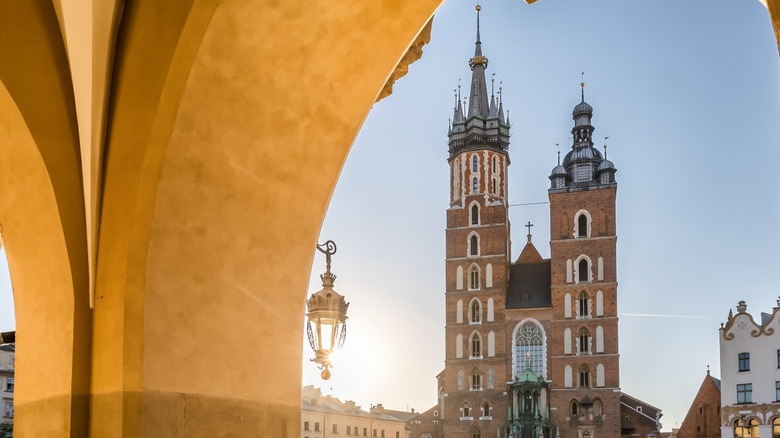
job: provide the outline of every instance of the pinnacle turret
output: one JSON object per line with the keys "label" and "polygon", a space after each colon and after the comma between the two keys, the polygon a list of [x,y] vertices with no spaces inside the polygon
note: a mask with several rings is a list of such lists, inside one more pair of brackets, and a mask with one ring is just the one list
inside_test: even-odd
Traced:
{"label": "pinnacle turret", "polygon": [[472,72],[470,88],[468,98],[460,98],[460,84],[456,91],[457,101],[455,106],[451,128],[448,132],[450,151],[450,158],[465,150],[469,150],[490,148],[506,154],[509,143],[509,128],[508,119],[504,121],[504,111],[501,96],[501,86],[497,99],[495,95],[495,82],[491,79],[491,96],[488,95],[485,74],[488,64],[488,58],[483,55],[480,31],[480,16],[481,6],[476,7],[477,15],[476,38],[474,56],[469,59],[469,65]]}

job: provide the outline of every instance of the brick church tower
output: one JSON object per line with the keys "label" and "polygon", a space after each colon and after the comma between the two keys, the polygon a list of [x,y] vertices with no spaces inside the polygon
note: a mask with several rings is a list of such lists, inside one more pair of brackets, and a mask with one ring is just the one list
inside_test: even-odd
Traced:
{"label": "brick church tower", "polygon": [[509,265],[509,232],[507,190],[509,123],[505,118],[502,104],[492,93],[488,96],[485,72],[489,61],[482,53],[479,31],[479,6],[477,6],[477,32],[475,52],[469,63],[472,71],[471,85],[465,113],[458,97],[449,133],[450,206],[447,212],[446,245],[446,354],[441,418],[446,438],[471,438],[475,436],[493,437],[505,427],[507,404],[505,393],[507,360],[503,312]]}
{"label": "brick church tower", "polygon": [[510,252],[510,231],[508,195],[509,137],[510,123],[504,115],[500,89],[498,100],[484,78],[488,62],[481,49],[478,5],[475,55],[468,61],[472,72],[469,97],[462,101],[459,91],[449,131],[450,198],[446,216],[446,354],[444,371],[438,375],[439,403],[412,422],[412,438],[581,438],[656,437],[660,430],[660,410],[622,392],[619,382],[615,201],[616,197],[615,166],[593,144],[592,107],[584,101],[584,83],[581,102],[574,107],[571,149],[550,174],[550,258],[544,260],[532,242],[530,222],[526,245],[514,262]]}
{"label": "brick church tower", "polygon": [[572,149],[552,172],[550,194],[551,291],[552,311],[550,325],[552,340],[549,345],[549,372],[552,377],[551,418],[561,436],[584,438],[597,436],[618,437],[621,432],[618,337],[616,259],[615,199],[617,189],[614,165],[594,147],[592,118],[593,108],[584,101],[584,83],[582,100],[573,110]]}

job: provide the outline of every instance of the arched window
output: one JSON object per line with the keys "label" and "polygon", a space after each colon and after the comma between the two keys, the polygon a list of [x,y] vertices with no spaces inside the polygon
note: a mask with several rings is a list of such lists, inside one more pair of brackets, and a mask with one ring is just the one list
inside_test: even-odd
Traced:
{"label": "arched window", "polygon": [[604,316],[603,291],[599,290],[598,289],[596,296],[596,316]]}
{"label": "arched window", "polygon": [[461,334],[457,334],[456,337],[456,346],[455,344],[456,350],[456,358],[462,358],[463,356],[463,335]]}
{"label": "arched window", "polygon": [[569,327],[566,327],[564,331],[564,354],[570,354],[572,353],[572,349],[571,330]]}
{"label": "arched window", "polygon": [[492,158],[492,172],[495,173],[496,171],[497,158],[498,157],[494,156]]}
{"label": "arched window", "polygon": [[578,415],[578,411],[579,411],[577,402],[572,400],[570,410],[572,418],[573,417],[577,417]]}
{"label": "arched window", "polygon": [[[493,286],[493,273],[492,264],[488,263],[486,266],[486,288],[492,288]],[[489,314],[488,319],[490,321],[492,321],[492,311],[490,305],[490,298],[489,302],[489,306],[488,310]]]}
{"label": "arched window", "polygon": [[488,334],[488,357],[494,357],[495,355],[495,333],[491,330]]}
{"label": "arched window", "polygon": [[577,237],[588,237],[588,217],[583,213],[578,216],[577,223]]}
{"label": "arched window", "polygon": [[593,403],[593,415],[598,416],[602,415],[602,404],[600,400],[596,399]]}
{"label": "arched window", "polygon": [[463,390],[464,386],[465,374],[463,369],[459,369],[457,377],[457,386],[458,390]]}
{"label": "arched window", "polygon": [[578,281],[585,282],[589,281],[590,267],[587,259],[584,258],[579,261],[578,266]]}
{"label": "arched window", "polygon": [[567,259],[566,264],[566,282],[570,284],[573,280],[573,263],[571,259]]}
{"label": "arched window", "polygon": [[469,290],[476,290],[480,289],[480,271],[478,266],[474,265],[470,268],[469,275]]}
{"label": "arched window", "polygon": [[475,368],[472,372],[472,376],[471,389],[473,391],[481,391],[482,389],[482,377],[478,369]]}
{"label": "arched window", "polygon": [[471,438],[481,438],[481,435],[479,430],[478,429],[474,429],[472,432]]}
{"label": "arched window", "polygon": [[470,417],[471,411],[470,405],[467,402],[463,404],[461,408],[461,416],[466,418],[469,417]]}
{"label": "arched window", "polygon": [[481,344],[481,339],[478,333],[476,332],[472,334],[470,344],[470,357],[474,358],[478,358],[482,357]]}
{"label": "arched window", "polygon": [[458,290],[462,290],[463,288],[463,268],[462,266],[458,266],[456,270],[456,289]]}
{"label": "arched window", "polygon": [[472,172],[477,172],[478,170],[478,159],[477,155],[473,155],[472,158]]}
{"label": "arched window", "polygon": [[580,383],[579,387],[589,387],[590,385],[590,380],[589,371],[586,365],[583,365],[580,369],[580,374],[579,372],[580,378],[579,383]]}
{"label": "arched window", "polygon": [[469,308],[469,321],[473,324],[477,324],[481,323],[481,304],[478,298],[474,298],[471,302]]}
{"label": "arched window", "polygon": [[496,180],[494,177],[491,182],[491,193],[495,194],[497,193],[496,186]]}
{"label": "arched window", "polygon": [[599,387],[604,387],[605,385],[605,368],[603,364],[599,363],[596,368],[596,386]]}
{"label": "arched window", "polygon": [[532,320],[527,320],[517,327],[514,339],[514,376],[519,376],[528,366],[538,376],[543,378],[546,376],[545,369],[545,360],[546,356],[544,343],[545,339],[544,333],[542,328],[539,324]]}
{"label": "arched window", "polygon": [[475,176],[472,180],[472,193],[477,193],[478,189],[478,180]]}
{"label": "arched window", "polygon": [[472,256],[478,256],[479,254],[479,238],[477,234],[472,234],[469,239],[469,255]]}
{"label": "arched window", "polygon": [[488,389],[494,389],[495,385],[495,373],[492,367],[488,369],[487,376],[487,381]]}
{"label": "arched window", "polygon": [[583,291],[580,295],[578,301],[578,307],[579,313],[577,314],[581,317],[585,317],[589,316],[589,298],[587,292]]}
{"label": "arched window", "polygon": [[603,328],[600,324],[596,329],[596,353],[604,353],[604,330]]}
{"label": "arched window", "polygon": [[579,336],[579,352],[582,354],[587,354],[589,351],[589,345],[590,343],[589,338],[589,334],[586,329],[581,329]]}
{"label": "arched window", "polygon": [[603,257],[599,256],[597,262],[597,277],[598,281],[603,281],[604,279],[604,261]]}
{"label": "arched window", "polygon": [[564,317],[567,318],[571,318],[571,294],[567,291],[564,296]]}
{"label": "arched window", "polygon": [[480,221],[479,212],[479,205],[475,203],[471,205],[471,225],[479,225]]}
{"label": "arched window", "polygon": [[571,366],[567,364],[564,369],[564,387],[569,388],[573,387],[573,370]]}
{"label": "arched window", "polygon": [[[492,297],[488,297],[487,308],[487,321],[490,322],[494,321],[494,301]],[[487,268],[488,272],[488,280],[490,277],[490,266],[489,264]]]}
{"label": "arched window", "polygon": [[462,300],[458,300],[456,304],[456,323],[463,323],[463,302]]}
{"label": "arched window", "polygon": [[482,407],[482,417],[490,417],[490,406],[488,402],[485,402]]}
{"label": "arched window", "polygon": [[772,438],[780,438],[780,417],[777,417],[772,420]]}
{"label": "arched window", "polygon": [[[742,418],[738,418],[734,424],[734,438],[759,438],[759,420],[756,418],[751,418],[748,422],[744,423]],[[775,427],[773,421],[773,436]]]}

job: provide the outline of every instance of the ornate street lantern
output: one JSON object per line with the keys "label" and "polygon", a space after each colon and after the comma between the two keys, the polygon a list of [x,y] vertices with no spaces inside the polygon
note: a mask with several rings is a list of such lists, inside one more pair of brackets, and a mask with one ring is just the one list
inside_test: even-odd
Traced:
{"label": "ornate street lantern", "polygon": [[315,362],[322,371],[321,376],[324,380],[328,380],[332,374],[328,368],[332,366],[331,357],[332,353],[343,345],[346,335],[346,313],[349,305],[343,296],[333,290],[333,284],[336,278],[331,272],[331,256],[336,253],[336,244],[330,240],[325,243],[317,245],[317,249],[326,255],[326,272],[320,276],[323,288],[311,296],[307,302],[307,334],[310,345],[316,355],[311,361]]}

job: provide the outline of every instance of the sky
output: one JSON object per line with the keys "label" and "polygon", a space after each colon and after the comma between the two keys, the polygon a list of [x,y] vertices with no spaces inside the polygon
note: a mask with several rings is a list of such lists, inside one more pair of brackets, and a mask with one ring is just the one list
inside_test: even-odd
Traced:
{"label": "sky", "polygon": [[[739,300],[746,300],[750,313],[769,312],[780,294],[774,277],[779,264],[780,182],[776,163],[780,162],[780,61],[767,10],[756,0],[575,0],[541,0],[530,6],[519,0],[483,0],[481,16],[482,51],[490,60],[487,73],[503,83],[503,100],[512,122],[509,204],[545,203],[558,142],[564,153],[570,147],[571,109],[580,101],[580,72],[585,71],[585,98],[594,108],[595,139],[609,136],[609,158],[617,168],[618,298],[621,390],[663,410],[663,431],[680,425],[708,367],[719,378],[718,328]],[[395,83],[393,94],[373,106],[345,164],[322,228],[320,241],[331,239],[339,245],[331,268],[338,277],[334,287],[350,301],[347,339],[329,381],[322,381],[303,338],[303,383],[322,387],[324,392],[364,406],[381,403],[388,408],[425,410],[436,404],[436,376],[444,367],[444,263],[445,211],[448,206],[447,126],[454,104],[453,89],[471,79],[467,61],[474,52],[475,2],[446,0],[434,17],[431,41],[407,75]],[[546,204],[511,207],[513,260],[525,242],[525,222],[532,221],[536,248],[549,258],[549,212]],[[11,290],[4,252],[0,251],[0,331],[14,330]],[[325,256],[315,254],[309,292],[319,291]]]}
{"label": "sky", "polygon": [[[750,313],[770,312],[780,292],[774,277],[780,258],[780,237],[775,230],[780,220],[778,166],[780,159],[780,60],[767,9],[756,0],[627,1],[623,0],[541,0],[530,6],[519,0],[483,0],[481,16],[482,49],[489,60],[487,76],[502,82],[504,103],[512,122],[509,177],[509,204],[546,203],[550,172],[556,163],[556,142],[564,153],[570,148],[571,110],[580,101],[580,74],[585,71],[585,98],[594,108],[595,137],[599,146],[608,135],[608,156],[617,168],[618,299],[621,390],[663,410],[663,431],[680,425],[709,367],[720,378],[718,329],[738,300],[746,300]],[[304,339],[303,383],[322,387],[324,392],[368,407],[379,402],[389,408],[425,410],[436,404],[436,376],[444,367],[444,287],[445,211],[448,205],[447,124],[454,106],[453,89],[471,80],[467,61],[474,54],[475,2],[446,0],[434,17],[431,42],[423,48],[424,54],[395,85],[393,95],[373,105],[341,173],[321,233],[321,241],[332,239],[339,245],[331,267],[338,276],[334,287],[350,301],[347,339],[329,381],[322,381]],[[546,204],[510,207],[513,260],[525,244],[525,222],[532,221],[535,247],[549,258],[549,210]],[[309,293],[319,290],[325,257],[317,252],[312,269]]]}

